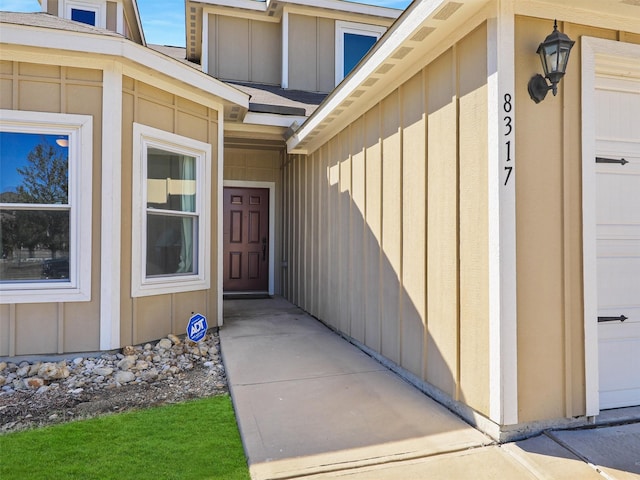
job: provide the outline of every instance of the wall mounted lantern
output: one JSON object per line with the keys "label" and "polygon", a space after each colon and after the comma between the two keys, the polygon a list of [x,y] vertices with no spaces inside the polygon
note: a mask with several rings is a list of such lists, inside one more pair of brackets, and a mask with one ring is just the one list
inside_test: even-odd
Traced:
{"label": "wall mounted lantern", "polygon": [[[541,102],[545,97],[548,91],[552,89],[554,97],[557,92],[557,85],[564,75],[566,70],[570,52],[575,42],[570,39],[567,35],[557,30],[557,21],[554,21],[554,30],[539,46],[536,53],[539,54],[544,71],[544,76],[537,74],[531,78],[528,84],[528,89],[530,96],[535,103]],[[545,76],[551,82],[551,86],[546,83]]]}

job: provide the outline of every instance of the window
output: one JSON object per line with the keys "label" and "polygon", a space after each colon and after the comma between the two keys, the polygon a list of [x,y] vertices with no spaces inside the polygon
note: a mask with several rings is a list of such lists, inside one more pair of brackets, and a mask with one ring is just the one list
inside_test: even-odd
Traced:
{"label": "window", "polygon": [[71,19],[75,21],[83,23],[94,26],[96,25],[96,12],[88,10],[72,8],[71,11]]}
{"label": "window", "polygon": [[211,146],[205,143],[134,123],[134,164],[133,241],[134,263],[132,271],[132,297],[196,290],[209,288],[210,284],[210,224]]}
{"label": "window", "polygon": [[106,2],[102,0],[97,1],[93,0],[65,0],[60,2],[59,15],[71,20],[102,28],[106,28]]}
{"label": "window", "polygon": [[336,85],[340,83],[353,69],[369,51],[386,30],[386,27],[348,22],[336,21]]}
{"label": "window", "polygon": [[87,116],[1,110],[0,118],[0,303],[12,303],[90,300],[91,270],[91,214],[92,118]]}

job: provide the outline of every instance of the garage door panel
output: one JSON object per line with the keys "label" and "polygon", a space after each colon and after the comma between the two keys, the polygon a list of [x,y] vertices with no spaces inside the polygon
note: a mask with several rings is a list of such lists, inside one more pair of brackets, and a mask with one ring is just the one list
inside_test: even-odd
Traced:
{"label": "garage door panel", "polygon": [[[596,269],[597,273],[599,394],[601,409],[640,405],[640,114],[640,81],[599,77],[597,81],[596,100],[596,156],[614,162],[596,162]],[[627,318],[620,322],[621,315]]]}
{"label": "garage door panel", "polygon": [[640,255],[636,257],[614,257],[598,258],[597,266],[598,274],[598,297],[599,309],[606,308],[628,306],[640,306],[640,283],[638,280],[638,272],[640,272]]}

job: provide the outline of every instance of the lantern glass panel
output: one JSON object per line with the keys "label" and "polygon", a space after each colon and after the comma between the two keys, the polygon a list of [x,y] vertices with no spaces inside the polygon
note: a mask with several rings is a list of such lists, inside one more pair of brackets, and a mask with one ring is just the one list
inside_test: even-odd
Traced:
{"label": "lantern glass panel", "polygon": [[544,47],[545,55],[544,64],[545,74],[554,73],[558,71],[558,44],[553,44],[551,45],[547,45]]}

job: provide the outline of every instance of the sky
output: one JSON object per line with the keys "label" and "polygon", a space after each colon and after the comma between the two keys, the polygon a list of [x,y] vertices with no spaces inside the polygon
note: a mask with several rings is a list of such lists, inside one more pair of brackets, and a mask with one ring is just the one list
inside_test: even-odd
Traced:
{"label": "sky", "polygon": [[[155,44],[177,46],[185,46],[184,0],[137,0],[147,44]],[[0,0],[0,11],[30,12],[42,10],[38,0]],[[353,0],[353,2],[386,7],[404,9],[410,4],[412,0]]]}

